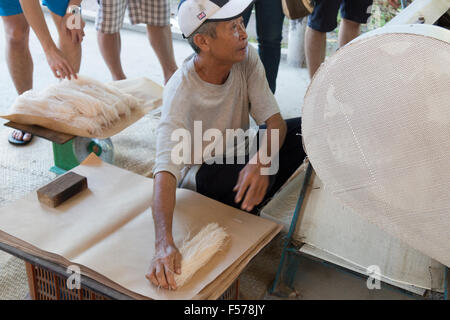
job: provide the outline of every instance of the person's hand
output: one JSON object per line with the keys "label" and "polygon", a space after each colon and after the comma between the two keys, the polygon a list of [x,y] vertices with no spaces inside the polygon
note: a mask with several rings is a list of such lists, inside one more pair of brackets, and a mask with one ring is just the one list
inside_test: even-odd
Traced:
{"label": "person's hand", "polygon": [[77,75],[72,66],[64,56],[61,50],[55,47],[46,52],[47,61],[50,67],[56,78],[61,79],[67,78],[67,79],[71,80],[72,76],[77,80]]}
{"label": "person's hand", "polygon": [[181,255],[179,251],[174,244],[166,241],[162,241],[164,242],[156,245],[155,255],[149,268],[146,278],[152,282],[155,286],[159,287],[163,287],[165,289],[176,290],[177,286],[174,277],[175,273],[180,275],[181,271]]}
{"label": "person's hand", "polygon": [[400,5],[399,0],[388,0],[388,3],[393,7],[397,9]]}
{"label": "person's hand", "polygon": [[62,22],[63,26],[65,29],[69,37],[71,37],[73,43],[75,44],[80,43],[82,42],[85,35],[84,31],[85,23],[83,19],[82,18],[81,14],[74,14],[68,13],[63,17]]}
{"label": "person's hand", "polygon": [[265,196],[269,185],[269,176],[265,175],[261,175],[261,166],[256,164],[251,164],[249,163],[240,171],[239,176],[237,183],[233,189],[233,191],[237,192],[235,199],[235,202],[238,203],[244,198],[242,202],[241,209],[251,212],[255,206],[261,203]]}

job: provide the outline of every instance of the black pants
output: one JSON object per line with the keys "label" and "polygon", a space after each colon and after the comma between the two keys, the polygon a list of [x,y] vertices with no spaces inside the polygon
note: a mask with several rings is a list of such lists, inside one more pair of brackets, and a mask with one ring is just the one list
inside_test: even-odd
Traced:
{"label": "black pants", "polygon": [[[301,134],[301,118],[286,119],[287,129],[287,134],[279,153],[279,169],[276,174],[269,176],[269,186],[264,200],[250,212],[256,215],[265,203],[266,204],[302,163],[306,155],[303,149]],[[237,182],[240,171],[245,167],[245,164],[238,164],[235,160],[234,164],[215,164],[203,164],[198,171],[196,177],[196,187],[198,192],[206,196],[236,208],[240,208],[241,203],[235,203],[234,199],[236,195],[233,189]],[[265,124],[259,129],[266,129]],[[247,156],[246,164],[249,160]]]}

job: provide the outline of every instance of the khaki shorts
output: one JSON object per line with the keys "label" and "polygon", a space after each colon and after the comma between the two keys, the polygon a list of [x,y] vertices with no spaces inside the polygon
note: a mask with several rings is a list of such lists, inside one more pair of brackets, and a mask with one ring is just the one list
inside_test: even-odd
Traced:
{"label": "khaki shorts", "polygon": [[96,22],[96,29],[104,33],[114,33],[119,32],[123,24],[126,9],[128,8],[130,20],[132,24],[138,24],[142,23],[154,26],[166,26],[170,24],[170,9],[169,0],[98,0],[99,6]]}

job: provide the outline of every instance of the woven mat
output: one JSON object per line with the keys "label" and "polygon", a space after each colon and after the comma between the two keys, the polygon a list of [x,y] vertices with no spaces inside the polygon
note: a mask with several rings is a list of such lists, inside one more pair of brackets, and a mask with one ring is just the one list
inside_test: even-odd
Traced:
{"label": "woven mat", "polygon": [[27,277],[24,263],[21,259],[14,257],[0,251],[0,300],[14,300],[25,299],[25,298],[29,291],[28,288]]}
{"label": "woven mat", "polygon": [[[11,146],[8,141],[8,136],[11,130],[5,126],[0,126],[0,175],[0,206],[3,206],[30,193],[54,179],[56,175],[48,170],[53,164],[52,146],[49,141],[35,137],[29,145],[22,147]],[[115,165],[133,172],[150,177],[154,162],[156,142],[156,129],[160,117],[148,115],[112,138],[115,151]],[[0,251],[0,300],[19,299],[24,299],[28,292],[28,286],[26,273],[23,261],[10,255]]]}

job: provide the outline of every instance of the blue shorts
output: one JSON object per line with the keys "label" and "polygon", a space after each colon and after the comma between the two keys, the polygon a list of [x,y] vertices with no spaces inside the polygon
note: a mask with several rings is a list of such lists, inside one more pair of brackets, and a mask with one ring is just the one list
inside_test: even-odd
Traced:
{"label": "blue shorts", "polygon": [[[10,16],[19,14],[23,13],[19,0],[0,0],[0,16]],[[49,8],[49,10],[56,14],[60,16],[65,16],[67,8],[70,0],[43,0],[42,3]]]}
{"label": "blue shorts", "polygon": [[373,0],[315,0],[315,6],[313,12],[309,17],[308,24],[309,27],[317,31],[324,32],[332,32],[337,26],[337,17],[339,9],[341,9],[341,17],[358,23],[365,24],[370,16],[371,7]]}

